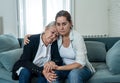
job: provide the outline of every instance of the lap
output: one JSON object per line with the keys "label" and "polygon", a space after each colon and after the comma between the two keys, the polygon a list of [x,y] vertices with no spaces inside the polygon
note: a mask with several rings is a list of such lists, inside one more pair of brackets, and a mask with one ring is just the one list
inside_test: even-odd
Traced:
{"label": "lap", "polygon": [[66,79],[69,73],[69,71],[67,70],[56,70],[55,73],[57,74],[58,78],[57,79],[61,80]]}
{"label": "lap", "polygon": [[68,76],[68,78],[82,78],[83,80],[87,80],[92,76],[92,72],[90,71],[91,70],[86,67],[82,67],[84,68],[79,68],[71,70]]}

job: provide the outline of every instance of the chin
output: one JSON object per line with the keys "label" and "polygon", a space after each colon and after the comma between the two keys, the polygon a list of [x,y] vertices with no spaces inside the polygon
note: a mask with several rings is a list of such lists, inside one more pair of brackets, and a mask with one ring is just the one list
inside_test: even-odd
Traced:
{"label": "chin", "polygon": [[60,35],[66,35],[64,33],[60,33]]}

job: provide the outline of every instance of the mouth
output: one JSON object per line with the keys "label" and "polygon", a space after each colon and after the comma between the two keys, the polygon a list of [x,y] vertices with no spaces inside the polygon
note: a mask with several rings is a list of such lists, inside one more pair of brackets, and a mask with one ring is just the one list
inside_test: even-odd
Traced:
{"label": "mouth", "polygon": [[59,31],[60,33],[64,33],[66,31]]}

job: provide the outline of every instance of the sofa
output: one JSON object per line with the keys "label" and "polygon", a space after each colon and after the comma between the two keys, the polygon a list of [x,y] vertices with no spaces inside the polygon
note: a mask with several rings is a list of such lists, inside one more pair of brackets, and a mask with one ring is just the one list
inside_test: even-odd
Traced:
{"label": "sofa", "polygon": [[[84,38],[87,50],[88,51],[87,56],[89,60],[92,64],[96,71],[93,76],[89,79],[87,83],[120,83],[120,37],[106,37],[104,38]],[[0,83],[18,83],[18,81],[12,80],[12,76],[11,78],[12,73],[11,71],[14,64],[20,57],[23,51],[23,38],[17,38],[13,35],[9,34],[2,34],[4,35],[0,35]],[[34,78],[32,83],[35,83],[36,78]]]}

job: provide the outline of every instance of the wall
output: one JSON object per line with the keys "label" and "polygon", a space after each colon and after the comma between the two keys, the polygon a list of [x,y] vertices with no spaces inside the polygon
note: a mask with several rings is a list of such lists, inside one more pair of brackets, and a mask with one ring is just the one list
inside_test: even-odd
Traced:
{"label": "wall", "polygon": [[110,31],[110,36],[115,36],[120,37],[120,0],[108,0],[110,1],[110,5],[109,9],[110,7],[109,12],[110,24],[109,33]]}
{"label": "wall", "polygon": [[79,31],[82,35],[107,35],[109,34],[108,30],[109,26],[108,15],[108,0],[75,0],[75,23],[74,21],[75,25],[75,29]]}
{"label": "wall", "polygon": [[0,19],[0,34],[3,34],[3,20],[1,16]]}
{"label": "wall", "polygon": [[17,28],[17,17],[16,13],[17,15],[16,11],[17,13],[16,8],[16,0],[0,0],[0,17],[4,18],[3,19],[3,29],[4,27],[3,32],[5,35],[6,33],[9,34],[9,33],[13,34],[17,36],[18,35]]}
{"label": "wall", "polygon": [[[116,36],[120,36],[120,4],[120,0],[74,0],[74,7],[71,7],[75,9],[73,11],[74,13],[72,17],[75,18],[74,23],[74,28],[79,31],[82,35],[103,35]],[[0,0],[0,18],[2,15],[3,21],[3,28],[4,26],[3,32],[4,34],[9,33],[11,33],[17,36],[18,36],[17,18],[17,10],[16,1],[18,0]]]}

